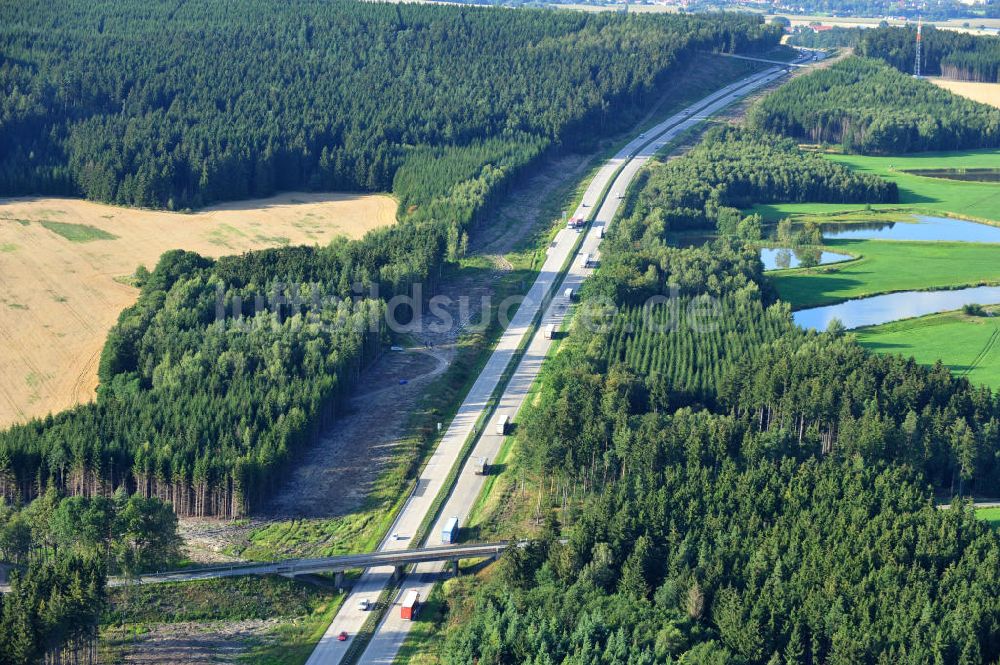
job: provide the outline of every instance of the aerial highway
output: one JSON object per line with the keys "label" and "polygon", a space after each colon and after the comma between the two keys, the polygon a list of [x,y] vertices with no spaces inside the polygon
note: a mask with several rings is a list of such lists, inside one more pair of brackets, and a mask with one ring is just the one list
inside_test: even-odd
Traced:
{"label": "aerial highway", "polygon": [[[610,223],[631,180],[644,163],[678,135],[736,101],[785,75],[784,67],[773,67],[726,86],[693,104],[628,142],[600,168],[585,192],[574,216],[589,218],[597,211],[577,251],[578,233],[567,228],[560,231],[534,284],[513,318],[419,478],[416,488],[378,549],[384,551],[405,549],[425,518],[451,469],[458,461],[464,444],[500,383],[502,376],[544,305],[543,319],[499,400],[495,413],[515,416],[534,381],[552,342],[540,331],[550,324],[558,329],[571,307],[562,295],[546,300],[555,287],[577,289],[599,260],[599,247],[604,228]],[[361,576],[306,664],[311,665],[333,665],[340,663],[368,616],[364,601],[373,602],[387,585],[393,573],[393,567],[371,567]],[[420,563],[406,579],[360,660],[365,663],[393,663],[412,623],[399,617],[399,599],[412,590],[427,598],[445,563]],[[504,438],[494,432],[492,419],[477,441],[428,537],[428,545],[439,545],[442,526],[452,516],[463,522],[483,487],[485,477],[474,473],[475,458],[494,459]],[[351,638],[345,641],[337,640],[343,632]],[[585,255],[593,259],[585,264],[582,259]]]}

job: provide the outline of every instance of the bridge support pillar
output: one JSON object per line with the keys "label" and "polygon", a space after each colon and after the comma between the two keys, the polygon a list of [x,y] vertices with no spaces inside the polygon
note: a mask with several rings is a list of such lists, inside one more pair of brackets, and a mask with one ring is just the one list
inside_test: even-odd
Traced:
{"label": "bridge support pillar", "polygon": [[334,584],[336,589],[340,590],[344,588],[344,571],[338,571],[335,573]]}
{"label": "bridge support pillar", "polygon": [[460,574],[459,560],[456,559],[451,562],[452,568],[454,574],[457,578]]}
{"label": "bridge support pillar", "polygon": [[395,581],[402,579],[406,568],[402,565],[398,565],[394,567],[392,578]]}

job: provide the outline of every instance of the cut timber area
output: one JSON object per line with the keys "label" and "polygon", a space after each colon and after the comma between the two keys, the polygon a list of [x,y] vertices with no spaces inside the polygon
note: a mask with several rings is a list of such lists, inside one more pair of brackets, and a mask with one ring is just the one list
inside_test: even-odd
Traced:
{"label": "cut timber area", "polygon": [[49,198],[0,199],[0,368],[0,427],[59,411],[94,398],[98,363],[107,334],[122,310],[135,302],[139,291],[128,283],[139,263],[152,270],[163,252],[179,248],[214,257],[287,244],[325,245],[336,236],[360,237],[370,229],[394,223],[397,204],[390,196],[322,193],[289,193],[266,199],[242,201],[207,208],[191,214],[124,208],[75,199]]}

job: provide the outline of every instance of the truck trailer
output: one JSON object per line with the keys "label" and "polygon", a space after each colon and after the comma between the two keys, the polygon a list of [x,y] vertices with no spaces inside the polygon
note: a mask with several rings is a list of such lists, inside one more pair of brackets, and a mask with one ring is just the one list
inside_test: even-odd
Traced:
{"label": "truck trailer", "polygon": [[453,516],[448,519],[442,530],[441,537],[442,544],[452,544],[458,541],[459,525],[458,517]]}
{"label": "truck trailer", "polygon": [[502,413],[498,415],[496,421],[496,434],[501,436],[506,435],[508,424],[509,426],[510,419],[509,414]]}
{"label": "truck trailer", "polygon": [[419,609],[420,601],[419,592],[411,590],[406,595],[404,598],[401,609],[401,618],[404,619],[411,620],[415,619]]}
{"label": "truck trailer", "polygon": [[547,324],[544,329],[544,339],[554,339],[556,330],[555,329],[555,324]]}

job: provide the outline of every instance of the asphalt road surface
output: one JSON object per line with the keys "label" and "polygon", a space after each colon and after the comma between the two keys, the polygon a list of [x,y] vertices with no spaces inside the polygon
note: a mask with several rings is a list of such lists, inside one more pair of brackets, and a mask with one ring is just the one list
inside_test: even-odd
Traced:
{"label": "asphalt road surface", "polygon": [[[587,189],[574,216],[589,217],[595,206],[601,206],[578,251],[574,255],[559,293],[548,304],[542,322],[500,400],[496,413],[515,417],[538,372],[552,342],[541,333],[549,323],[559,327],[570,308],[562,293],[567,287],[576,290],[597,264],[602,230],[611,221],[628,186],[641,166],[681,132],[785,74],[784,67],[774,67],[722,88],[632,140],[602,166]],[[558,235],[537,278],[496,347],[420,477],[413,495],[408,499],[380,550],[402,549],[423,520],[473,428],[549,292],[565,277],[562,271],[578,239],[578,232],[564,228]],[[334,665],[340,662],[368,614],[358,606],[362,600],[375,601],[388,582],[392,568],[369,568],[356,584],[309,659],[306,665]],[[404,594],[413,589],[425,600],[446,564],[440,563],[420,564],[407,578],[360,660],[364,663],[392,664],[413,622],[401,619],[399,605]],[[451,516],[463,523],[486,481],[474,471],[476,457],[495,458],[504,438],[494,433],[495,415],[478,441],[428,537],[427,546],[440,545],[442,527]],[[344,631],[350,638],[342,643],[336,637]],[[581,258],[587,254],[593,259],[585,266]],[[607,187],[607,197],[600,198]]]}

